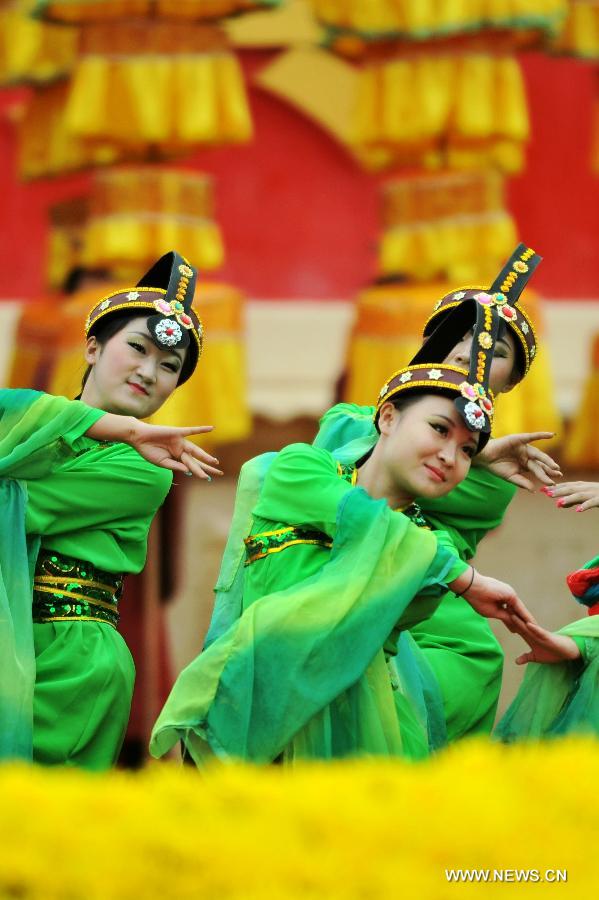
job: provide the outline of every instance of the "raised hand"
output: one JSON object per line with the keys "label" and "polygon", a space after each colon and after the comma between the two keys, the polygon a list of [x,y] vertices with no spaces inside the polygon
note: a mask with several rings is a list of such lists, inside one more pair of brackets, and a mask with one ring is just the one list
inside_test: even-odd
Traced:
{"label": "raised hand", "polygon": [[555,434],[551,432],[515,433],[502,438],[491,439],[483,451],[475,457],[476,464],[484,466],[503,479],[529,491],[535,491],[540,485],[553,486],[556,479],[563,476],[559,466],[552,457],[538,448],[531,445],[532,441],[551,438]]}
{"label": "raised hand", "polygon": [[556,500],[556,505],[561,508],[569,508],[576,505],[576,512],[582,512],[594,507],[599,507],[599,483],[595,482],[588,482],[578,481],[576,482],[566,482],[546,488],[540,488],[547,496]]}

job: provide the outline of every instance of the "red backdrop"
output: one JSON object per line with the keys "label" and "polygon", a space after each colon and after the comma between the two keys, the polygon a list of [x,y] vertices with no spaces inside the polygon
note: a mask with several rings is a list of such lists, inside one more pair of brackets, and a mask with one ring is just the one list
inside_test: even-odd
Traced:
{"label": "red backdrop", "polygon": [[[374,276],[378,217],[377,177],[363,173],[334,141],[308,120],[268,94],[253,89],[251,96],[257,138],[250,146],[198,152],[190,165],[215,174],[218,215],[226,243],[228,261],[220,274],[257,298],[346,299]],[[529,93],[533,135],[526,172],[510,184],[510,202],[523,238],[546,257],[535,283],[547,298],[599,298],[599,180],[591,171],[592,111],[596,86],[593,67],[578,61],[531,54],[522,57]],[[47,212],[49,204],[78,192],[89,180],[82,174],[43,183],[19,184],[16,179],[15,139],[9,113],[20,92],[8,91],[0,94],[0,230],[1,297],[28,298],[42,293]],[[255,54],[244,59],[249,74],[263,63],[266,57]]]}

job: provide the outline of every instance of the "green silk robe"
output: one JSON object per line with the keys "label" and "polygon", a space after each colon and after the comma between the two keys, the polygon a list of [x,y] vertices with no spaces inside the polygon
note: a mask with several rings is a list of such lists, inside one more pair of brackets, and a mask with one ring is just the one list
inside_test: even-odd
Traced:
{"label": "green silk robe", "polygon": [[[410,632],[436,676],[443,699],[448,740],[452,741],[468,735],[492,732],[501,685],[503,662],[503,652],[486,619],[478,615],[465,600],[448,591],[432,616],[412,628]],[[474,556],[479,542],[487,532],[500,524],[517,488],[483,469],[473,466],[465,480],[446,496],[435,500],[417,499],[426,518],[434,528],[443,529],[449,534],[462,559],[469,560]],[[356,458],[370,449],[377,437],[373,421],[374,408],[339,403],[323,416],[314,445],[328,449],[339,459]]]}
{"label": "green silk robe", "polygon": [[[150,752],[160,757],[180,739],[199,766],[214,755],[266,762],[277,759],[328,758],[360,754],[423,756],[428,750],[426,690],[417,663],[408,659],[409,648],[401,655],[400,664],[389,669],[388,658],[395,655],[404,630],[433,611],[447,584],[465,570],[447,539],[414,525],[403,513],[392,511],[383,500],[376,501],[343,478],[332,454],[298,443],[269,458],[261,473],[249,463],[250,483],[243,476],[221,575],[219,600],[207,647],[180,675],[154,728]],[[257,546],[265,539],[269,549],[243,567],[243,541],[250,529]],[[263,475],[264,481],[255,509],[248,503]],[[296,529],[285,547],[275,541],[292,526]]]}
{"label": "green silk robe", "polygon": [[31,622],[32,577],[39,546],[91,563],[96,567],[116,574],[140,572],[145,562],[147,535],[152,518],[167,494],[173,474],[147,462],[128,445],[99,443],[83,435],[104,414],[81,403],[30,391],[0,390],[0,491],[4,513],[0,523],[0,652],[3,677],[0,698],[0,716],[6,725],[0,737],[0,757],[31,756],[40,763],[76,765],[91,769],[105,769],[116,761],[128,719],[135,673],[132,658],[122,636],[106,622],[68,620],[39,623]]}

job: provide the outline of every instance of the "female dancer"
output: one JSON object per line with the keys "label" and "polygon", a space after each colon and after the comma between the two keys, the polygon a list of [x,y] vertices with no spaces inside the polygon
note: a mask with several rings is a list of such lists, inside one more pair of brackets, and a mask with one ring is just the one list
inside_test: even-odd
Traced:
{"label": "female dancer", "polygon": [[[135,288],[114,293],[94,306],[86,323],[86,359],[89,365],[79,403],[28,391],[1,391],[0,482],[3,498],[1,576],[5,583],[0,595],[4,611],[12,610],[11,625],[3,616],[3,657],[6,674],[2,690],[4,754],[31,754],[31,724],[33,728],[33,760],[46,764],[66,764],[101,770],[115,763],[127,724],[134,680],[134,668],[130,653],[116,629],[123,575],[143,569],[149,525],[169,490],[173,470],[208,478],[219,473],[216,460],[184,438],[210,428],[172,429],[144,425],[137,419],[151,415],[195,369],[202,347],[202,326],[191,306],[196,272],[175,252],[160,259]],[[31,624],[31,568],[33,572],[33,628]]]}
{"label": "female dancer", "polygon": [[[432,722],[425,673],[407,653],[401,655],[400,668],[386,663],[394,656],[405,629],[431,614],[448,584],[483,616],[492,616],[525,630],[530,614],[508,585],[480,575],[458,558],[444,533],[429,531],[413,501],[416,496],[441,497],[466,477],[472,458],[487,441],[493,402],[485,387],[498,325],[496,313],[480,311],[475,335],[486,334],[469,370],[443,365],[414,365],[395,373],[382,388],[375,413],[376,442],[339,461],[332,453],[307,445],[290,445],[269,466],[246,540],[245,576],[231,593],[241,594],[241,615],[230,614],[229,623],[197,659],[181,673],[154,729],[150,752],[162,756],[179,738],[198,766],[214,755],[265,761],[336,757],[363,753],[420,756],[427,752]],[[221,608],[220,627],[227,616]]]}
{"label": "female dancer", "polygon": [[[488,624],[450,592],[432,617],[412,629],[411,633],[433,671],[441,690],[448,741],[476,733],[491,733],[501,686],[503,652]],[[527,373],[536,355],[537,345],[533,324],[518,303],[522,291],[542,259],[522,243],[517,247],[489,290],[465,289],[451,293],[438,302],[425,328],[425,343],[415,358],[416,362],[443,360],[448,364],[463,365],[471,353],[476,308],[482,305],[498,310],[501,322],[490,372],[490,388],[496,394],[512,390]],[[438,498],[421,497],[421,506],[426,519],[433,527],[448,530],[462,559],[473,559],[479,540],[500,524],[518,486],[532,491],[541,484],[550,485],[562,474],[550,456],[530,445],[530,441],[551,437],[551,432],[539,432],[511,436],[491,441],[477,457],[466,479],[448,494]],[[372,408],[339,403],[324,415],[315,445],[334,451],[339,458],[343,458],[343,445],[362,440],[367,445],[375,439],[372,423]]]}

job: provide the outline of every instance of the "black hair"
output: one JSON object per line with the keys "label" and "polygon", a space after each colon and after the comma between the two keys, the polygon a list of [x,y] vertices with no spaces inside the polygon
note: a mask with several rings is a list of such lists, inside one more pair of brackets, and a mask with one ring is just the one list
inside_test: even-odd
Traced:
{"label": "black hair", "polygon": [[497,336],[497,340],[505,339],[510,332],[515,348],[515,363],[512,369],[511,376],[515,375],[514,370],[516,368],[520,380],[524,377],[526,370],[526,362],[524,350],[520,340],[513,330],[509,328],[507,323],[502,319],[499,324]]}
{"label": "black hair", "polygon": [[[127,324],[133,319],[144,315],[143,311],[136,309],[116,315],[108,316],[96,326],[94,326],[88,336],[94,336],[100,346],[104,346],[110,339],[126,327]],[[189,360],[189,353],[186,351],[179,374],[178,384],[180,382]],[[82,377],[81,390],[82,392],[90,374],[92,366],[88,365]],[[148,310],[147,318],[154,313]]]}
{"label": "black hair", "polygon": [[[411,365],[420,364],[431,364],[447,358],[455,347],[467,332],[473,329],[475,324],[475,306],[469,302],[464,302],[454,309],[439,315],[433,330],[425,336],[422,346],[411,361]],[[510,378],[516,374],[518,382],[523,378],[526,371],[526,363],[524,351],[521,342],[516,334],[512,331],[511,335],[515,349],[515,359]],[[505,339],[511,330],[505,320],[501,319],[498,328],[497,339]]]}

